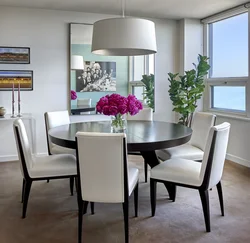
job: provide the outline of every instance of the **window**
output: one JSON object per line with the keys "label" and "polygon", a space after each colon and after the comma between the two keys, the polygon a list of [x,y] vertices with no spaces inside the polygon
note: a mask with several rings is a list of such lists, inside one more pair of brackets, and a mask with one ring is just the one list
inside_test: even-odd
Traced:
{"label": "window", "polygon": [[208,109],[227,112],[246,113],[247,109],[246,104],[246,98],[247,94],[246,89],[248,81],[248,12],[244,12],[230,17],[221,19],[205,23],[205,29],[207,44],[207,48],[206,52],[209,57],[210,66],[211,66],[208,79],[207,80],[207,95],[208,97],[206,105]]}
{"label": "window", "polygon": [[129,92],[135,95],[139,100],[143,101],[144,104],[146,104],[146,101],[143,97],[144,89],[144,85],[141,81],[142,77],[142,75],[147,74],[154,74],[155,66],[155,55],[153,54],[151,55],[130,57],[130,73]]}

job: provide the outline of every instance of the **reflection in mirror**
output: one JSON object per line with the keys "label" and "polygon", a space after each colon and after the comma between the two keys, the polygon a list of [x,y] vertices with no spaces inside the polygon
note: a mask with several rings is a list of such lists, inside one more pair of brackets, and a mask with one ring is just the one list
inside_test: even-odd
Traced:
{"label": "reflection in mirror", "polygon": [[100,98],[108,94],[117,93],[124,96],[128,96],[128,78],[129,74],[128,61],[128,57],[120,56],[104,56],[96,55],[91,53],[91,48],[93,25],[89,24],[78,24],[72,23],[70,26],[70,48],[71,64],[70,77],[70,89],[77,92],[77,99],[70,101],[71,114],[91,114],[95,113],[95,108],[96,104]]}
{"label": "reflection in mirror", "polygon": [[149,107],[155,110],[155,91],[154,87],[155,87],[154,83],[155,63],[155,54],[150,54],[152,55],[140,56],[130,57],[129,61],[130,63],[129,88],[129,92],[135,95],[138,99],[142,101],[144,107]]}

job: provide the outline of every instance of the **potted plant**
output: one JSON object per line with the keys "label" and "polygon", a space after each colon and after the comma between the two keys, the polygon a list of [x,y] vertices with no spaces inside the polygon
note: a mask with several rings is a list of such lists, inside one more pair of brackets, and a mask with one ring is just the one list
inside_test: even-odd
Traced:
{"label": "potted plant", "polygon": [[197,106],[197,101],[201,98],[205,88],[204,81],[204,76],[207,75],[211,65],[208,64],[208,57],[198,54],[198,63],[197,65],[193,63],[194,69],[184,72],[186,73],[182,76],[178,73],[174,74],[172,73],[168,73],[169,78],[168,79],[170,83],[169,95],[174,107],[173,111],[180,113],[179,123],[188,126],[191,124],[193,113]]}
{"label": "potted plant", "polygon": [[144,84],[145,88],[145,92],[143,93],[144,97],[145,100],[146,98],[146,103],[148,107],[152,108],[154,111],[154,75],[152,74],[148,75],[142,75],[143,78],[142,78],[141,82]]}

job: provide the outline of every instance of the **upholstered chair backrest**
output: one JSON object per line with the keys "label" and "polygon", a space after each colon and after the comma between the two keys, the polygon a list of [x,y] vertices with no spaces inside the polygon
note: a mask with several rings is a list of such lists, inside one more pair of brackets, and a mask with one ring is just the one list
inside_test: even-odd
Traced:
{"label": "upholstered chair backrest", "polygon": [[77,106],[91,106],[91,98],[78,98],[77,101]]}
{"label": "upholstered chair backrest", "polygon": [[217,185],[219,181],[220,181],[222,176],[225,159],[229,136],[230,127],[230,123],[225,122],[221,124],[220,125],[214,126],[210,129],[206,146],[202,163],[202,165],[200,173],[200,179],[204,184],[207,189],[211,188],[216,185]]}
{"label": "upholstered chair backrest", "polygon": [[205,149],[206,143],[210,129],[211,127],[215,125],[215,122],[216,116],[212,114],[208,113],[200,112],[195,112],[193,118],[191,125],[192,130],[193,130],[191,138],[189,142],[192,145],[199,148],[204,151]]}
{"label": "upholstered chair backrest", "polygon": [[28,178],[26,177],[29,176],[29,172],[33,165],[33,159],[29,142],[26,130],[23,121],[20,119],[18,119],[14,121],[13,126],[18,154],[19,159],[21,164],[21,171],[23,175],[24,178]]}
{"label": "upholstered chair backrest", "polygon": [[48,135],[49,128],[50,129],[58,126],[70,124],[70,120],[68,111],[66,110],[64,111],[60,111],[48,112],[44,113],[45,120],[45,124],[46,130],[47,140],[49,152],[49,154],[51,154],[52,148],[52,144]]}
{"label": "upholstered chair backrest", "polygon": [[127,120],[135,120],[139,121],[137,120],[146,121],[152,121],[153,119],[153,109],[149,108],[142,108],[144,109],[140,110],[140,112],[133,116],[132,117],[129,113],[127,116]]}
{"label": "upholstered chair backrest", "polygon": [[77,146],[77,159],[78,177],[80,173],[80,182],[82,198],[83,200],[93,202],[102,202],[113,203],[124,202],[124,193],[128,185],[127,182],[127,163],[126,140],[126,135],[122,133],[97,133],[79,132],[76,134]]}

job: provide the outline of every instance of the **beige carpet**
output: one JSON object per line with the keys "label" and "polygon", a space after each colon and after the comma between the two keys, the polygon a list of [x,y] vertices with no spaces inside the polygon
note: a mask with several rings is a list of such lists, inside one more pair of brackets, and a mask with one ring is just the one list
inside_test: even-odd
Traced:
{"label": "beige carpet", "polygon": [[[222,185],[224,190],[225,212],[225,217],[220,216],[220,209],[216,190],[210,191],[211,227],[211,233],[206,233],[199,193],[193,189],[178,188],[176,202],[174,203],[167,200],[167,193],[163,185],[158,185],[156,216],[152,219],[151,214],[149,192],[149,183],[144,183],[143,164],[139,156],[131,156],[132,161],[141,171],[141,180],[139,188],[139,218],[134,218],[133,198],[131,198],[130,211],[130,243],[144,243],[155,242],[159,243],[176,242],[189,243],[199,242],[203,243],[226,242],[239,243],[250,242],[250,169],[228,162],[225,166]],[[18,162],[9,162],[0,164],[0,243],[77,243],[77,208],[76,195],[70,197],[68,180],[56,180],[49,183],[43,182],[33,182],[26,219],[21,219],[22,204],[20,202],[22,180]],[[90,215],[90,209],[83,219],[83,243],[113,243],[124,242],[122,205],[118,204],[96,204],[96,215]]]}

